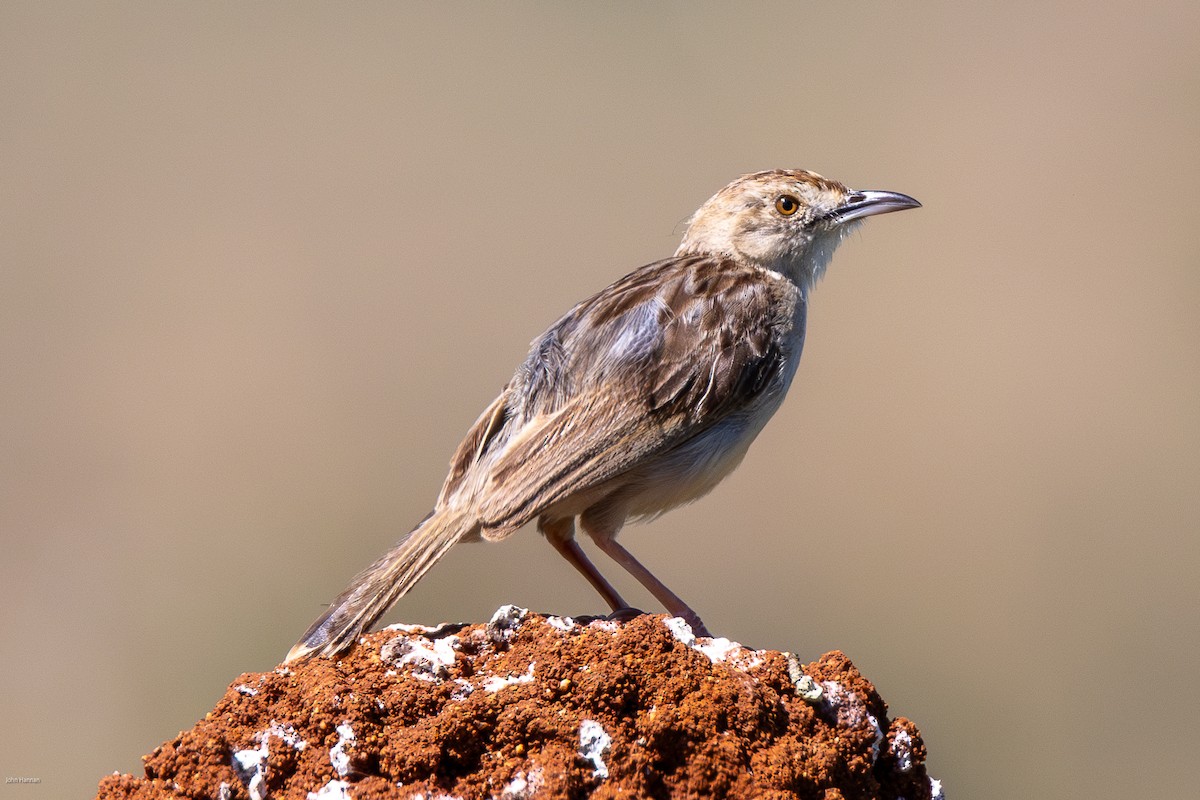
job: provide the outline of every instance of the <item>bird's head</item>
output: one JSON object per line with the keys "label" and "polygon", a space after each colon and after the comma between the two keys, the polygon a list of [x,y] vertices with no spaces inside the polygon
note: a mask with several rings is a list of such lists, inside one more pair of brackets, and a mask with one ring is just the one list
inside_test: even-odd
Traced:
{"label": "bird's head", "polygon": [[719,191],[693,214],[676,255],[706,255],[727,257],[777,271],[789,276],[807,290],[822,274],[834,250],[856,222],[868,216],[921,206],[919,202],[909,196],[893,192],[850,189],[840,183],[804,170],[772,170],[742,176]]}

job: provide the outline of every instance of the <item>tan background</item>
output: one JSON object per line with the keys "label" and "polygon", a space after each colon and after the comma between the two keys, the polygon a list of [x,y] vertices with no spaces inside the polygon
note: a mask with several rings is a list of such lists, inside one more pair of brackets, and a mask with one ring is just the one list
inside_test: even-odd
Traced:
{"label": "tan background", "polygon": [[[139,771],[139,755],[196,721],[240,672],[272,668],[333,593],[428,509],[458,438],[509,375],[531,339],[573,302],[675,247],[683,219],[714,190],[746,170],[802,165],[860,187],[905,191],[926,208],[872,220],[842,250],[815,296],[807,350],[793,393],[739,472],[710,497],[623,538],[723,635],[762,647],[846,651],[927,737],[931,769],[955,798],[1194,796],[1200,665],[1200,335],[1197,231],[1200,226],[1200,4],[898,4],[660,5],[62,4],[0,3],[0,536],[3,777],[40,777],[39,786],[3,785],[3,798],[84,797],[106,771]],[[505,601],[567,614],[602,610],[591,591],[530,530],[501,546],[459,547],[388,618],[397,621],[480,620]],[[618,584],[648,609],[654,602],[624,579]]]}

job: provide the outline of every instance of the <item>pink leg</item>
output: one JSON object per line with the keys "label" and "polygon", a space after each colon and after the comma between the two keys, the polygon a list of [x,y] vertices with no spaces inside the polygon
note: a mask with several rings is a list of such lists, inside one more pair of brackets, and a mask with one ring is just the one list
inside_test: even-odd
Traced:
{"label": "pink leg", "polygon": [[627,550],[614,539],[616,530],[604,530],[610,526],[601,526],[601,520],[590,519],[586,513],[581,519],[582,526],[599,548],[636,578],[672,615],[680,617],[687,621],[697,636],[711,636],[701,619],[687,604],[658,579]]}
{"label": "pink leg", "polygon": [[574,526],[573,519],[549,521],[544,518],[539,521],[539,528],[551,545],[587,579],[614,611],[628,609],[628,605],[615,589],[599,572],[579,546],[574,537]]}

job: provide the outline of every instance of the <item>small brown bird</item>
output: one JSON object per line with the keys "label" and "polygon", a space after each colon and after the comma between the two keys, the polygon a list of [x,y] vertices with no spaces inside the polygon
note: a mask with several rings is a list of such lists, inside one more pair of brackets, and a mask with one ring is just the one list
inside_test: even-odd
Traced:
{"label": "small brown bird", "polygon": [[629,607],[574,541],[575,519],[601,550],[631,573],[673,614],[688,620],[697,635],[708,635],[698,615],[615,540],[628,518],[651,518],[703,496],[740,463],[749,446],[779,406],[795,374],[803,345],[808,294],[846,234],[864,217],[921,206],[915,199],[899,193],[856,190],[803,170],[774,170],[745,175],[719,191],[692,216],[682,242],[672,257],[643,266],[576,306],[533,342],[528,356],[498,397],[477,420],[453,456],[448,475],[432,512],[408,535],[353,580],[288,653],[288,662],[314,654],[333,656],[345,650],[423,576],[450,547],[464,540],[500,541],[534,519],[550,544],[590,582],[615,612]]}

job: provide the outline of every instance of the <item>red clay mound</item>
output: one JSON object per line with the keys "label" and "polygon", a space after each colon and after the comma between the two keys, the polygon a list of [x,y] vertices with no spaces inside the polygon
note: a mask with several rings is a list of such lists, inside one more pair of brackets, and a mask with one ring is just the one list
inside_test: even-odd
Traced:
{"label": "red clay mound", "polygon": [[204,720],[145,757],[145,778],[112,775],[100,783],[98,798],[308,799],[577,798],[901,798],[920,800],[942,795],[923,767],[926,751],[916,726],[904,718],[888,720],[886,703],[844,655],[834,651],[805,666],[782,652],[750,650],[723,639],[695,639],[682,620],[644,615],[624,624],[546,617],[505,606],[487,625],[397,626],[368,636],[342,660],[313,659],[269,672],[243,674]]}

